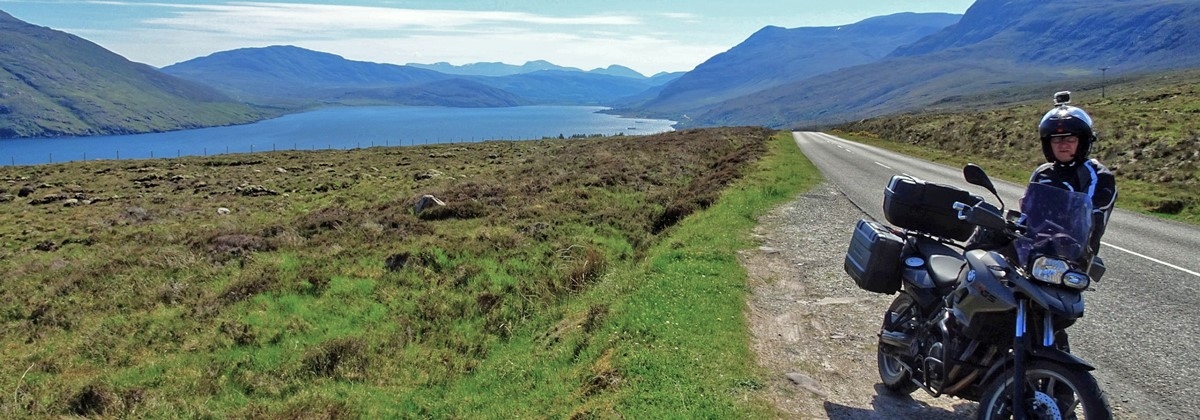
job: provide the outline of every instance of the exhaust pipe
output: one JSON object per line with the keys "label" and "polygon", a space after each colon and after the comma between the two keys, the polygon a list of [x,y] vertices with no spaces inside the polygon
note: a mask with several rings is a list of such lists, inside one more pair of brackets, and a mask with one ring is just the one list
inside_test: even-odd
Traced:
{"label": "exhaust pipe", "polygon": [[883,331],[879,335],[880,341],[881,343],[903,350],[907,352],[911,351],[915,338],[901,332]]}

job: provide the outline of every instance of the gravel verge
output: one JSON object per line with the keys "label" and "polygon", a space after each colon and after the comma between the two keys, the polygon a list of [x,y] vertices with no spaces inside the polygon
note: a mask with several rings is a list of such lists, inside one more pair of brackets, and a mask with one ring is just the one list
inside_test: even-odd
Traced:
{"label": "gravel verge", "polygon": [[810,419],[959,419],[973,417],[977,403],[950,397],[933,398],[920,389],[910,396],[893,394],[880,384],[876,360],[876,340],[882,314],[894,296],[877,294],[858,289],[842,267],[851,232],[856,221],[867,216],[834,187],[823,184],[779,207],[759,220],[755,235],[761,247],[741,252],[740,259],[748,273],[752,293],[746,308],[752,335],[752,344],[760,365],[770,373],[768,396],[781,413],[787,417]]}

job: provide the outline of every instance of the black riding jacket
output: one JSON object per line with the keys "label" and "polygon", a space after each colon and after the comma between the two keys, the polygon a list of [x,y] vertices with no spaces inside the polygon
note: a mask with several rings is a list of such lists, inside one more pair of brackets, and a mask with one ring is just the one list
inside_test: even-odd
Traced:
{"label": "black riding jacket", "polygon": [[1111,171],[1096,159],[1089,159],[1079,163],[1072,162],[1065,164],[1056,162],[1043,164],[1034,171],[1029,182],[1051,185],[1077,192],[1085,193],[1091,198],[1093,205],[1093,229],[1090,240],[1091,254],[1095,255],[1100,246],[1100,242],[1117,196],[1117,192],[1115,178]]}

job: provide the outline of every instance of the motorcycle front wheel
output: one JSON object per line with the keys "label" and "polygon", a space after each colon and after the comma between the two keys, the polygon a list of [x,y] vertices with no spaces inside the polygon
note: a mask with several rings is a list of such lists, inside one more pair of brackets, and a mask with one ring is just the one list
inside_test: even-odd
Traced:
{"label": "motorcycle front wheel", "polygon": [[[881,342],[878,346],[877,355],[878,368],[882,383],[887,389],[900,394],[910,394],[919,387],[911,380],[911,374],[903,365],[897,357],[887,354],[882,347],[887,345]],[[909,295],[901,293],[894,300],[885,314],[881,331],[885,330],[891,325],[906,325],[917,315],[917,308],[914,301]],[[901,331],[912,334],[911,331]]]}
{"label": "motorcycle front wheel", "polygon": [[[1032,363],[1026,371],[1026,399],[1019,407],[1025,411],[1027,419],[1112,420],[1112,411],[1107,398],[1092,375],[1085,371],[1066,367],[1057,363],[1043,360],[1039,360]],[[1012,397],[1013,373],[1009,371],[988,385],[980,400],[977,419],[984,420],[1011,419],[1014,407]]]}

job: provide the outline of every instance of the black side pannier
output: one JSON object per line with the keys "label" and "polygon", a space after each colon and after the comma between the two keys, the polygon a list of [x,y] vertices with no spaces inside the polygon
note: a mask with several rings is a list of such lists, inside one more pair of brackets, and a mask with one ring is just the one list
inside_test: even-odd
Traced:
{"label": "black side pannier", "polygon": [[982,201],[981,197],[972,195],[968,191],[952,186],[928,182],[905,175],[897,175],[892,177],[885,191],[884,204],[884,214],[889,223],[902,228],[922,232],[932,235],[960,241],[964,241],[970,237],[974,230],[974,226],[957,218],[957,212],[953,207],[954,202],[961,202],[970,205],[974,205]]}
{"label": "black side pannier", "polygon": [[844,262],[844,269],[854,280],[858,287],[871,292],[893,294],[900,289],[901,282],[900,269],[900,257],[904,243],[902,239],[882,225],[876,222],[860,219],[855,228]]}

